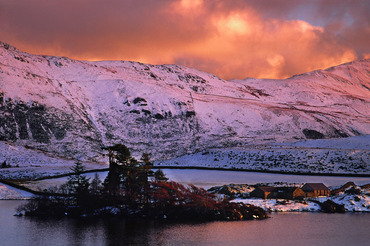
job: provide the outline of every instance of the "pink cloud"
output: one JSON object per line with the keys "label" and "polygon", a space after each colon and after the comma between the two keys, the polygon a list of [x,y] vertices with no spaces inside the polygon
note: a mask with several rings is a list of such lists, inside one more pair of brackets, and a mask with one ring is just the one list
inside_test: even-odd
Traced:
{"label": "pink cloud", "polygon": [[286,78],[292,75],[330,66],[368,56],[370,39],[369,20],[368,13],[370,8],[366,1],[329,1],[315,1],[313,19],[322,24],[314,24],[306,19],[292,18],[292,13],[300,13],[307,1],[257,1],[187,0],[113,1],[104,2],[99,0],[68,0],[62,1],[40,0],[31,1],[19,0],[15,1],[0,1],[0,36],[3,40],[27,52],[65,56],[77,59],[104,60],[111,59],[132,60],[156,64],[173,63],[190,66],[213,73],[227,79],[250,77]]}

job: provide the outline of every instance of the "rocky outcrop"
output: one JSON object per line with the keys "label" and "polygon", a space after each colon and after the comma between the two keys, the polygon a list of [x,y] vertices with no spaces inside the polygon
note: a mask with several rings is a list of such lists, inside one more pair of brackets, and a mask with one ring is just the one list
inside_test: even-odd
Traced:
{"label": "rocky outcrop", "polygon": [[333,201],[329,199],[328,200],[322,203],[318,202],[323,212],[328,213],[345,213],[345,206],[342,204],[338,204]]}

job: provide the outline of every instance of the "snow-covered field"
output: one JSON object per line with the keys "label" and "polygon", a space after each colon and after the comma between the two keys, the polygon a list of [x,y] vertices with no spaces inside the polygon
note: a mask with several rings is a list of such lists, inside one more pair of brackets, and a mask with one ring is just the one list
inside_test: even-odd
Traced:
{"label": "snow-covered field", "polygon": [[370,151],[370,135],[364,135],[362,136],[357,136],[345,138],[327,139],[305,140],[294,142],[281,143],[271,144],[273,146],[288,146],[306,148],[317,148],[324,149],[347,150],[366,150]]}
{"label": "snow-covered field", "polygon": [[298,173],[315,173],[338,174],[365,174],[370,175],[370,135],[345,138],[317,140],[308,140],[290,143],[252,146],[248,148],[216,149],[190,154],[164,161],[155,162],[155,166],[190,167],[196,167],[217,168],[283,172]]}
{"label": "snow-covered field", "polygon": [[[160,167],[166,166],[179,167],[199,167],[249,170],[264,171],[276,171],[294,173],[331,173],[354,174],[365,174],[370,175],[370,135],[345,138],[318,140],[309,140],[289,143],[253,146],[249,148],[217,149],[190,154],[164,161],[155,162],[155,166]],[[0,168],[0,179],[32,179],[69,173],[71,168],[74,164],[75,160],[58,157],[46,152],[30,149],[10,143],[4,142],[0,142],[0,162],[5,161],[11,168]],[[87,170],[96,169],[103,169],[109,166],[105,163],[83,162]]]}

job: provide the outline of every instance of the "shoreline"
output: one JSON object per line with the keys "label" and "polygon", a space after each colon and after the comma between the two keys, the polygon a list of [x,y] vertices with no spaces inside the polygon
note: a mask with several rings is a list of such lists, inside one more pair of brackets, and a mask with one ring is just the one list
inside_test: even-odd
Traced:
{"label": "shoreline", "polygon": [[[264,174],[264,173],[268,174],[291,175],[303,176],[324,177],[342,177],[365,178],[370,178],[370,174],[346,174],[340,173],[342,174],[334,173],[302,173],[290,172],[267,170],[263,170],[241,169],[223,168],[211,167],[205,167],[187,166],[189,167],[181,166],[153,166],[153,169],[159,169],[182,170],[195,170],[218,171],[222,171],[256,173]],[[69,176],[73,173],[65,173],[63,174],[55,175],[51,175],[39,178],[32,180],[22,180],[0,179],[0,184],[2,183],[6,185],[32,193],[36,195],[44,195],[48,193],[40,191],[33,190],[22,185],[17,184],[20,182],[37,181],[52,179],[60,178]],[[84,171],[83,173],[102,172],[109,171],[108,167],[103,169],[93,169]]]}

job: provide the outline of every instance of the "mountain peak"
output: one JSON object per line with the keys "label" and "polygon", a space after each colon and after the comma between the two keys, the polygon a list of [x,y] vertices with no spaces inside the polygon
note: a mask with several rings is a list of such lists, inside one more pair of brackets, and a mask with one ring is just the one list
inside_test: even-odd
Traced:
{"label": "mountain peak", "polygon": [[16,51],[20,51],[18,49],[11,45],[7,43],[0,41],[0,47],[6,50]]}

